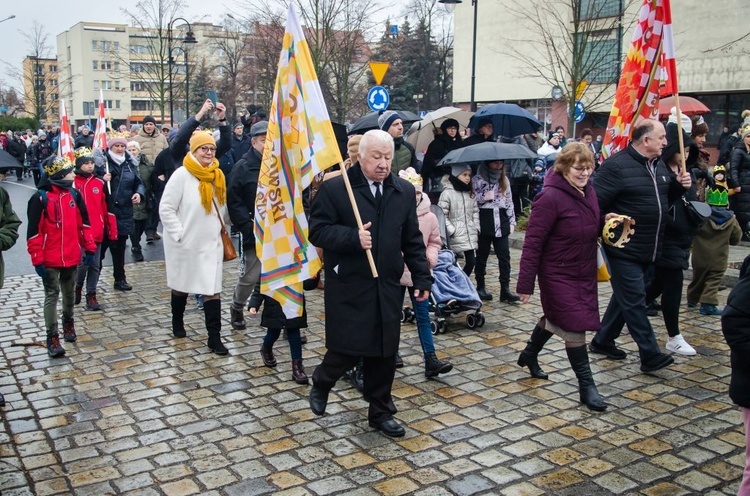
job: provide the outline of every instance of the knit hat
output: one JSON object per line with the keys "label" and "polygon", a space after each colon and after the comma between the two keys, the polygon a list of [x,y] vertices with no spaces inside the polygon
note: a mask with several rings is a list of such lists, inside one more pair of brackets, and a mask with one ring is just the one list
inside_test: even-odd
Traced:
{"label": "knit hat", "polygon": [[477,130],[482,128],[483,127],[488,124],[493,124],[492,118],[488,116],[483,116],[478,119],[476,128]]}
{"label": "knit hat", "polygon": [[[692,121],[689,116],[688,116],[683,113],[681,115],[682,127],[685,132],[691,133],[692,129]],[[668,120],[668,124],[672,123],[673,124],[677,124],[677,117],[676,106],[671,108],[670,116]]]}
{"label": "knit hat", "polygon": [[380,129],[387,132],[388,130],[395,121],[402,118],[398,112],[392,111],[384,111],[378,118],[378,125]]}
{"label": "knit hat", "polygon": [[750,126],[746,126],[748,127],[744,127],[742,130],[741,138],[743,139],[749,135],[750,135]]}
{"label": "knit hat", "polygon": [[466,171],[471,171],[471,166],[468,164],[452,164],[451,167],[451,175],[455,177],[457,177],[462,173]]}
{"label": "knit hat", "polygon": [[126,145],[127,148],[135,147],[136,148],[140,151],[141,150],[141,146],[139,142],[134,140],[130,140]]}
{"label": "knit hat", "polygon": [[75,168],[78,169],[84,164],[88,162],[94,162],[93,152],[90,148],[86,147],[78,147],[74,153],[76,158],[75,163]]}
{"label": "knit hat", "polygon": [[240,122],[238,122],[234,124],[233,129],[234,131],[237,127],[241,127],[244,128],[244,125]]}
{"label": "knit hat", "polygon": [[154,117],[150,115],[147,116],[142,119],[142,124],[150,123],[154,123],[152,124],[156,125],[156,122]]}
{"label": "knit hat", "polygon": [[455,119],[450,118],[448,119],[447,119],[441,123],[440,128],[443,132],[446,132],[448,128],[449,128],[453,127],[457,129],[460,127],[458,121]]}
{"label": "knit hat", "polygon": [[262,135],[266,135],[268,130],[268,121],[259,121],[252,125],[250,132],[250,136],[253,137]]}
{"label": "knit hat", "polygon": [[189,141],[189,148],[191,152],[195,152],[199,147],[206,145],[217,145],[213,137],[212,133],[204,131],[195,131]]}
{"label": "knit hat", "polygon": [[107,134],[107,146],[111,147],[116,144],[121,144],[127,147],[127,143],[129,140],[129,133],[122,133],[113,131]]}
{"label": "knit hat", "polygon": [[66,156],[54,156],[55,158],[43,167],[46,173],[52,180],[61,179],[71,172],[73,170],[74,166]]}
{"label": "knit hat", "polygon": [[417,188],[420,192],[423,184],[423,179],[416,171],[413,167],[408,167],[398,172],[399,177],[407,181]]}

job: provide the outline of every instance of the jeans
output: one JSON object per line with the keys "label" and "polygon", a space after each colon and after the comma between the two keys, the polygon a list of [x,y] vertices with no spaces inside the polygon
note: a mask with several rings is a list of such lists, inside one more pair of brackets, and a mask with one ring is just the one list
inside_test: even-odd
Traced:
{"label": "jeans", "polygon": [[[300,332],[300,328],[287,328],[287,338],[289,343],[291,358],[294,360],[302,359],[302,346]],[[268,328],[263,341],[263,347],[269,350],[271,350],[274,344],[280,336],[281,332],[281,328]]]}
{"label": "jeans", "polygon": [[86,280],[86,294],[96,293],[100,273],[101,243],[96,243],[96,249],[91,265],[84,265],[83,262],[77,267],[76,286],[82,288]]}
{"label": "jeans", "polygon": [[429,311],[429,300],[417,301],[413,294],[414,288],[407,288],[412,304],[415,313],[417,326],[418,334],[423,352],[424,355],[435,352],[434,345],[433,336],[431,331]]}
{"label": "jeans", "polygon": [[232,308],[237,311],[243,311],[244,307],[251,295],[260,277],[261,265],[256,253],[254,245],[243,247],[244,266],[245,265],[244,271],[241,275],[234,290],[232,302]]}
{"label": "jeans", "polygon": [[57,306],[60,293],[62,293],[62,299],[63,321],[73,320],[74,314],[75,283],[76,267],[60,268],[52,268],[46,267],[43,283],[45,293],[44,308],[44,316],[46,329],[48,334],[57,332],[58,328],[57,315]]}
{"label": "jeans", "polygon": [[597,346],[614,345],[614,340],[619,337],[625,324],[628,328],[639,349],[640,358],[642,363],[651,359],[662,352],[656,341],[653,329],[646,314],[646,295],[645,280],[647,271],[650,264],[628,260],[613,256],[608,258],[612,276],[610,281],[613,290],[613,294],[602,320],[602,328],[592,340]]}

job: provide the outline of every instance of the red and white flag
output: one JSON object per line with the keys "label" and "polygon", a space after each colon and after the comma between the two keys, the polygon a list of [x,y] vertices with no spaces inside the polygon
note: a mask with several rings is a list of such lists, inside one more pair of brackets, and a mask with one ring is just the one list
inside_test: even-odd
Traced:
{"label": "red and white flag", "polygon": [[107,120],[105,114],[105,107],[102,90],[100,88],[100,95],[96,125],[93,144],[94,149],[99,149],[103,150],[107,148]]}
{"label": "red and white flag", "polygon": [[60,99],[60,113],[61,117],[60,136],[57,154],[60,156],[64,156],[70,159],[71,163],[75,163],[75,159],[73,143],[68,116],[63,99]]}

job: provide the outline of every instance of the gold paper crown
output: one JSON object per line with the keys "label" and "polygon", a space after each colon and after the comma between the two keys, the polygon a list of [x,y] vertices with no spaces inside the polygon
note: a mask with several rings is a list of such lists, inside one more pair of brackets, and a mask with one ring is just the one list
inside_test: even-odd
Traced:
{"label": "gold paper crown", "polygon": [[76,149],[75,148],[74,154],[76,159],[83,157],[93,157],[93,150],[87,147],[80,147]]}
{"label": "gold paper crown", "polygon": [[[605,222],[605,223],[602,233],[602,239],[605,243],[618,248],[621,248],[630,241],[630,236],[635,234],[635,230],[633,227],[635,224],[635,220],[628,216],[622,215],[618,215]],[[620,237],[615,241],[613,241],[616,235],[613,231],[618,225],[622,225],[622,231]]]}
{"label": "gold paper crown", "polygon": [[107,138],[108,140],[117,139],[122,139],[128,141],[130,140],[130,135],[128,132],[110,131],[107,134]]}
{"label": "gold paper crown", "polygon": [[415,169],[411,167],[406,168],[406,169],[399,171],[399,177],[407,181],[413,185],[421,188],[423,184],[423,180],[421,176],[417,173]]}
{"label": "gold paper crown", "polygon": [[56,156],[48,165],[44,166],[44,170],[49,177],[51,177],[61,171],[67,169],[73,169],[73,165],[67,156]]}
{"label": "gold paper crown", "polygon": [[713,171],[712,172],[714,176],[719,173],[724,174],[726,178],[726,167],[723,165],[720,164],[713,167]]}

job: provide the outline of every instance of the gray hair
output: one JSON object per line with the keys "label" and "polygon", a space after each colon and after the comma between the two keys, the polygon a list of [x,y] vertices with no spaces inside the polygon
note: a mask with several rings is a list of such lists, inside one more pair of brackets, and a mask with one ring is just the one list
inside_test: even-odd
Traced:
{"label": "gray hair", "polygon": [[369,146],[377,144],[390,146],[393,153],[394,151],[394,141],[392,136],[388,132],[380,130],[370,130],[364,134],[359,143],[359,157],[365,156],[369,147]]}

